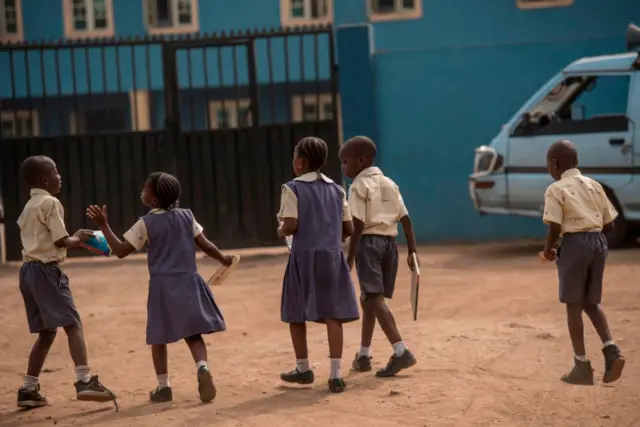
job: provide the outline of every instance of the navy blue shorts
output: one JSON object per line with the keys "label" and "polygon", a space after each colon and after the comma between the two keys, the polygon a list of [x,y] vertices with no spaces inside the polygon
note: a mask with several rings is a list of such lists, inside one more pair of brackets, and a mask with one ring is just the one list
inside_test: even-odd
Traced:
{"label": "navy blue shorts", "polygon": [[567,304],[577,303],[598,304],[602,301],[603,279],[608,248],[605,236],[600,232],[581,232],[579,233],[566,233],[562,238],[561,245],[558,251],[556,263],[558,268],[559,284],[559,296],[560,302]]}
{"label": "navy blue shorts", "polygon": [[398,268],[398,254],[397,245],[394,237],[389,236],[371,235],[362,235],[355,261],[357,274],[361,290],[361,298],[365,298],[369,295],[382,294],[386,299],[391,299],[393,296]]}
{"label": "navy blue shorts", "polygon": [[69,286],[69,280],[57,263],[44,264],[40,262],[33,261],[24,263],[20,270],[19,277],[19,286],[24,301],[29,327],[31,333],[54,330],[60,327],[75,326],[81,326],[81,321],[74,302]]}

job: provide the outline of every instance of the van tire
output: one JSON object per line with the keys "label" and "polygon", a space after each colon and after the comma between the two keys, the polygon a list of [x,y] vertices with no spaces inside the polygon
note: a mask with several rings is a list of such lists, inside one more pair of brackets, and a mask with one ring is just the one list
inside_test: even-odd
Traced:
{"label": "van tire", "polygon": [[630,229],[628,221],[626,220],[615,195],[608,187],[604,187],[606,194],[610,201],[618,212],[618,216],[613,223],[614,226],[612,231],[605,235],[607,240],[608,248],[611,249],[618,249],[624,247],[628,241],[629,233]]}

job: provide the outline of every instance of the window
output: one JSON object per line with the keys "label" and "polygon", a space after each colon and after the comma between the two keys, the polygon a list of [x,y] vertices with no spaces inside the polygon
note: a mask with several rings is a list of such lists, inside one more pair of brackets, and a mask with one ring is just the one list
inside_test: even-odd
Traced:
{"label": "window", "polygon": [[590,133],[626,131],[629,127],[629,121],[627,117],[629,85],[631,80],[629,75],[603,75],[599,76],[571,76],[566,78],[548,93],[537,105],[524,115],[514,134],[518,135]]}
{"label": "window", "polygon": [[22,31],[21,0],[0,0],[0,40],[19,40],[22,35]]}
{"label": "window", "polygon": [[70,119],[71,134],[88,134],[108,132],[117,132],[128,131],[129,127],[127,121],[127,111],[121,108],[111,108],[105,109],[88,110],[80,112],[72,113]]}
{"label": "window", "polygon": [[376,21],[391,20],[416,19],[422,17],[422,0],[368,0],[370,16],[371,20]]}
{"label": "window", "polygon": [[38,136],[39,134],[39,124],[37,111],[33,110],[19,110],[15,111],[3,111],[0,113],[1,125],[1,136],[8,138],[16,138]]}
{"label": "window", "polygon": [[334,119],[332,98],[331,94],[308,94],[310,95],[303,95],[293,97],[293,104],[292,108],[293,114],[293,120],[296,122],[311,121],[332,120]]}
{"label": "window", "polygon": [[147,23],[149,32],[154,34],[165,33],[198,32],[198,23],[198,14],[197,12],[198,0],[145,0],[143,3],[146,9]]}
{"label": "window", "polygon": [[333,10],[333,0],[280,0],[281,14],[281,22],[282,26],[292,26],[310,24],[324,24],[332,22]]}
{"label": "window", "polygon": [[574,0],[516,0],[517,6],[522,9],[529,9],[542,8],[555,7],[568,6],[573,4]]}
{"label": "window", "polygon": [[65,34],[67,38],[104,37],[110,37],[114,35],[112,4],[112,0],[64,0],[65,28]]}
{"label": "window", "polygon": [[210,129],[220,129],[243,128],[252,126],[251,111],[251,104],[249,100],[245,99],[239,100],[210,101],[209,106],[209,123]]}

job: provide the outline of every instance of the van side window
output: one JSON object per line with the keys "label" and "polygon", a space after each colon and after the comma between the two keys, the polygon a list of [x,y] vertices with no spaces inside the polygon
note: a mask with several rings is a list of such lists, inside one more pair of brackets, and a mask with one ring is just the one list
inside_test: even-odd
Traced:
{"label": "van side window", "polygon": [[602,75],[600,76],[572,76],[567,78],[550,91],[536,106],[523,116],[520,123],[514,131],[514,136],[559,135],[626,131],[630,128],[627,116],[630,75]]}
{"label": "van side window", "polygon": [[629,75],[617,76],[604,75],[599,77],[589,86],[582,91],[571,105],[568,112],[571,116],[571,120],[587,120],[603,116],[626,116],[627,112],[630,79]]}

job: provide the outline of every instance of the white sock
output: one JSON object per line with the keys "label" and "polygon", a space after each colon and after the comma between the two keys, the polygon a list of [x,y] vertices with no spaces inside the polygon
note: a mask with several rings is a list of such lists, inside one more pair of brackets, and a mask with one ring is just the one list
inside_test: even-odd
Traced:
{"label": "white sock", "polygon": [[397,357],[401,356],[408,348],[404,342],[403,341],[399,341],[399,342],[392,344],[394,355]]}
{"label": "white sock", "polygon": [[29,390],[33,389],[36,385],[37,386],[39,382],[39,378],[34,376],[26,375],[24,376],[24,381],[23,388]]}
{"label": "white sock", "polygon": [[298,371],[298,372],[302,373],[306,372],[310,370],[309,363],[308,359],[296,359],[296,367]]}
{"label": "white sock", "polygon": [[582,362],[588,362],[586,355],[574,355],[574,358],[579,361]]}
{"label": "white sock", "polygon": [[370,357],[370,347],[364,347],[360,346],[360,350],[358,353],[359,358],[361,356]]}
{"label": "white sock", "polygon": [[341,371],[341,359],[339,358],[331,358],[330,360],[331,366],[330,379],[337,379],[342,378]]}
{"label": "white sock", "polygon": [[90,369],[88,366],[84,365],[75,366],[76,382],[82,382],[84,383],[89,381],[90,379]]}
{"label": "white sock", "polygon": [[612,340],[610,340],[603,343],[603,348],[605,348],[609,346],[614,346],[616,345],[614,341]]}
{"label": "white sock", "polygon": [[159,390],[170,386],[169,383],[169,378],[168,374],[159,374],[161,375],[157,375],[158,383],[158,388]]}
{"label": "white sock", "polygon": [[208,368],[207,361],[201,360],[202,361],[198,361],[196,364],[198,370],[202,367]]}

